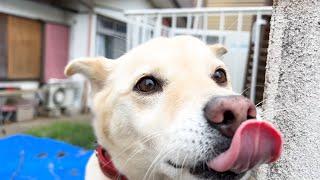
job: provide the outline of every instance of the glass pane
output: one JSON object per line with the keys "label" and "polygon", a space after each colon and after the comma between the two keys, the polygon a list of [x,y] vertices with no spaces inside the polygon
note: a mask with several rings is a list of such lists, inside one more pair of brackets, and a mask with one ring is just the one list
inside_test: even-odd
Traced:
{"label": "glass pane", "polygon": [[105,41],[105,37],[103,35],[97,34],[96,39],[96,55],[99,56],[104,56],[106,55],[105,48],[106,50],[105,43],[106,45]]}
{"label": "glass pane", "polygon": [[118,22],[116,25],[116,31],[123,33],[126,33],[126,25],[123,23],[119,24]]}

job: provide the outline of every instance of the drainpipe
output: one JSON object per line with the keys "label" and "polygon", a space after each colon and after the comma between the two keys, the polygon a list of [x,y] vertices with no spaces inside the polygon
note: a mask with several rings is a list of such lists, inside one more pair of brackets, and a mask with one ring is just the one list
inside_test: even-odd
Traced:
{"label": "drainpipe", "polygon": [[254,47],[253,62],[251,79],[250,94],[250,98],[254,103],[255,101],[256,92],[256,88],[258,69],[259,62],[260,48],[260,38],[261,26],[266,24],[266,21],[262,19],[262,17],[260,13],[258,13],[256,17],[256,21],[254,27],[254,33],[253,37],[254,41]]}

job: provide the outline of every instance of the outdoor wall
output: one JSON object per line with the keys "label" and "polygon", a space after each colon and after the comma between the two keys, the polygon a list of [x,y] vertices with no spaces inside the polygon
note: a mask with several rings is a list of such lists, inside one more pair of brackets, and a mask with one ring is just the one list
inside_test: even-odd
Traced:
{"label": "outdoor wall", "polygon": [[259,175],[259,179],[319,179],[320,175],[320,99],[320,12],[320,1],[316,0],[285,0],[279,1],[275,0],[273,13],[271,23],[271,28],[268,55],[266,79],[265,102],[263,107],[265,119],[272,120],[283,133],[285,142],[282,157],[277,163],[266,166],[260,169]]}
{"label": "outdoor wall", "polygon": [[69,59],[69,27],[67,26],[62,25],[53,23],[46,23],[44,26],[44,40],[43,71],[43,76],[44,82],[48,82],[51,78],[58,79],[65,79],[64,73],[64,68],[66,65]]}
{"label": "outdoor wall", "polygon": [[[27,0],[0,0],[0,13],[8,14],[26,18],[40,20],[45,23],[45,22],[56,23],[69,26],[70,30],[68,61],[81,57],[95,56],[96,21],[97,17],[96,12],[76,13],[71,13],[49,5]],[[130,9],[140,9],[153,8],[149,1],[145,0],[134,0],[136,1],[126,0],[121,1],[115,0],[98,0],[97,4],[101,6],[97,11],[102,15],[122,21],[126,23],[126,18],[123,13],[123,10]],[[22,87],[29,87],[30,83],[34,88],[34,82],[38,87],[38,81],[28,82],[23,81],[15,82],[11,82],[5,82],[6,86],[15,85]],[[72,76],[72,79],[81,83],[84,82],[84,78],[80,75]],[[44,79],[49,79],[47,75]],[[59,75],[59,79],[63,77]]]}
{"label": "outdoor wall", "polygon": [[[52,22],[64,24],[70,24],[68,16],[71,14],[56,8],[46,5],[39,3],[34,2],[25,0],[1,0],[0,3],[0,13],[12,15],[25,18]],[[7,82],[0,82],[0,86],[18,86],[22,88],[23,89],[34,89],[38,88],[40,82],[36,81],[9,81]]]}
{"label": "outdoor wall", "polygon": [[89,48],[89,27],[90,29],[89,20],[89,15],[87,14],[76,14],[71,17],[70,36],[70,47],[69,60],[76,58],[87,56],[89,56],[90,53]]}
{"label": "outdoor wall", "polygon": [[71,27],[70,36],[70,50],[69,57],[70,59],[79,57],[88,56],[90,52],[88,54],[89,34],[89,27],[90,29],[89,20],[89,14],[82,14],[70,13],[54,7],[44,4],[34,2],[25,0],[2,0],[0,3],[0,12],[7,14],[19,16],[27,18],[43,20],[45,22],[50,22],[68,25]]}

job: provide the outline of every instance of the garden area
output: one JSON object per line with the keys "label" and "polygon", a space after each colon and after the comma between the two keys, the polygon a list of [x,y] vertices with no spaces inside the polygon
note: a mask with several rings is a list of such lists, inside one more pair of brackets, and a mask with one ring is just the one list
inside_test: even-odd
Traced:
{"label": "garden area", "polygon": [[95,147],[95,139],[91,125],[89,123],[79,122],[61,121],[63,122],[55,122],[51,124],[37,127],[29,129],[24,133],[29,134],[38,137],[45,137],[54,139],[66,142],[76,146],[79,146],[85,149],[94,149]]}

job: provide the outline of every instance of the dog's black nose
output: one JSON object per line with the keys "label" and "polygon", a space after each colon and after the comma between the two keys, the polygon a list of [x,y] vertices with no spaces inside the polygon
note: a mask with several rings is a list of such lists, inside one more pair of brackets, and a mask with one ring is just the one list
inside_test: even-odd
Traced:
{"label": "dog's black nose", "polygon": [[248,99],[242,96],[235,95],[233,96],[225,96],[213,97],[206,105],[204,109],[204,116],[212,126],[216,128],[224,135],[228,137],[232,137],[237,129],[240,125],[240,124],[248,119],[254,119],[256,116],[256,109],[254,104]]}

